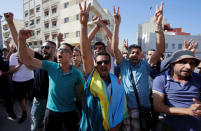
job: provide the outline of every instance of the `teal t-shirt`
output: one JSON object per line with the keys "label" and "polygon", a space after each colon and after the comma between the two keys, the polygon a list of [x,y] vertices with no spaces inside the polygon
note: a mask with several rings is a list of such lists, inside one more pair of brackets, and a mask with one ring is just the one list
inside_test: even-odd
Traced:
{"label": "teal t-shirt", "polygon": [[131,74],[131,70],[132,70],[132,74],[134,78],[137,90],[138,90],[138,94],[141,106],[145,107],[149,107],[150,106],[149,97],[149,81],[150,65],[144,60],[140,60],[140,63],[135,66],[131,65],[131,64],[128,60],[124,59],[123,60],[119,65],[120,66],[121,80],[124,87],[126,93],[127,103],[128,107],[131,108],[138,108],[138,103],[137,105],[136,97],[134,92],[134,88],[132,84]]}
{"label": "teal t-shirt", "polygon": [[43,60],[42,63],[42,69],[46,70],[48,72],[49,80],[49,90],[48,95],[47,108],[53,111],[58,112],[68,112],[72,111],[76,109],[74,102],[75,90],[79,86],[84,84],[84,79],[82,73],[77,69],[72,66],[72,67],[71,71],[67,73],[63,73],[58,63],[53,62],[45,60]]}

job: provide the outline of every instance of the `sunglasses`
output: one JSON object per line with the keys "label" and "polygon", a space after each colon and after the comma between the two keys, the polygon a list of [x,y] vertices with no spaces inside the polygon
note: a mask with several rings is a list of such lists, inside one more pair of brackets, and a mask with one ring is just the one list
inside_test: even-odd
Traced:
{"label": "sunglasses", "polygon": [[184,60],[178,61],[179,64],[188,64],[192,66],[196,66],[196,62],[192,61],[188,62]]}
{"label": "sunglasses", "polygon": [[99,65],[102,65],[103,63],[107,65],[108,64],[111,62],[109,60],[105,60],[103,61],[99,61],[95,62]]}
{"label": "sunglasses", "polygon": [[42,46],[41,49],[45,49],[43,48],[48,49],[51,47],[49,46]]}
{"label": "sunglasses", "polygon": [[70,52],[66,49],[62,48],[58,48],[57,51],[59,52],[66,53]]}

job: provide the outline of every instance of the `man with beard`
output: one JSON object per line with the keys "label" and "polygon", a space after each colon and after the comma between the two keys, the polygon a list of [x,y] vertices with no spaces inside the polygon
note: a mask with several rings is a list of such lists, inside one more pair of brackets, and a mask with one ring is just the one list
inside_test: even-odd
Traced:
{"label": "man with beard", "polygon": [[[32,118],[31,129],[33,131],[37,131],[42,128],[42,123],[44,118],[47,101],[49,84],[49,80],[47,71],[44,70],[39,68],[37,68],[33,71],[35,71],[35,76],[34,85],[33,89],[32,94],[34,97],[34,99],[31,111],[31,120]],[[34,57],[41,60],[55,61],[55,55],[56,47],[56,43],[55,43],[51,41],[46,41],[43,45],[41,49],[42,51],[42,55],[36,52],[34,52]]]}
{"label": "man with beard", "polygon": [[83,89],[84,80],[80,71],[71,65],[73,48],[70,44],[66,43],[62,43],[60,47],[57,50],[57,59],[58,63],[46,60],[41,60],[33,58],[28,52],[26,48],[26,39],[27,39],[31,36],[32,32],[31,30],[20,30],[19,35],[19,46],[18,50],[19,50],[20,57],[25,64],[30,65],[36,68],[44,69],[48,72],[49,82],[48,98],[47,103],[44,121],[44,126],[43,130],[45,131],[49,131],[62,130],[63,124],[67,131],[68,130],[78,130],[77,122],[79,121],[74,101],[75,92],[76,88],[80,88]]}
{"label": "man with beard", "polygon": [[201,89],[201,78],[200,74],[194,73],[195,67],[201,62],[191,51],[187,50],[178,50],[171,55],[166,62],[167,65],[169,65],[167,70],[155,78],[153,82],[153,98],[154,106],[155,110],[159,112],[164,113],[164,121],[161,131],[200,131],[201,129],[201,93],[200,95]]}
{"label": "man with beard", "polygon": [[89,15],[90,7],[91,3],[86,8],[86,0],[84,3],[84,8],[83,10],[81,4],[79,4],[80,8],[80,20],[81,26],[80,47],[82,55],[84,73],[87,78],[87,81],[85,85],[84,92],[84,103],[82,115],[82,119],[80,123],[80,130],[85,131],[93,130],[96,131],[119,130],[121,123],[126,116],[127,118],[127,111],[125,93],[122,85],[118,83],[117,77],[109,72],[111,67],[111,59],[109,54],[105,51],[96,53],[95,56],[95,65],[91,53],[91,46],[87,34],[87,24]]}
{"label": "man with beard", "polygon": [[[32,107],[31,112],[32,123],[31,124],[31,129],[32,131],[36,131],[42,128],[42,122],[44,118],[47,100],[48,94],[49,82],[48,73],[44,70],[38,68],[34,70],[34,75],[35,77],[33,85],[33,89],[31,93],[34,98]],[[43,45],[41,49],[42,55],[38,53],[27,47],[26,47],[30,55],[33,57],[33,56],[38,59],[43,60],[55,61],[56,43],[55,43],[51,41],[46,41]],[[5,17],[8,23],[12,34],[13,34],[13,38],[15,41],[16,44],[18,39],[18,35],[15,26],[13,22],[13,14],[11,13],[5,13]],[[18,46],[17,43],[16,46]]]}
{"label": "man with beard", "polygon": [[154,16],[154,22],[156,26],[156,50],[149,60],[147,61],[141,59],[143,54],[142,53],[141,47],[138,45],[130,45],[128,48],[128,60],[124,58],[123,57],[118,47],[119,45],[119,36],[118,38],[119,31],[119,27],[121,22],[121,18],[119,14],[119,10],[118,8],[116,13],[114,8],[114,29],[112,41],[112,49],[114,53],[117,64],[119,64],[120,67],[121,81],[124,86],[124,87],[126,94],[127,100],[127,104],[130,115],[130,117],[124,121],[123,126],[123,130],[127,131],[131,131],[135,130],[139,131],[141,127],[140,128],[139,113],[139,107],[137,103],[137,99],[134,91],[134,87],[136,87],[139,98],[139,102],[141,107],[146,108],[146,109],[150,107],[149,92],[149,79],[150,68],[157,63],[161,56],[165,50],[165,40],[163,31],[162,27],[163,11],[163,3],[161,3],[161,6],[159,10],[157,6],[156,12]]}

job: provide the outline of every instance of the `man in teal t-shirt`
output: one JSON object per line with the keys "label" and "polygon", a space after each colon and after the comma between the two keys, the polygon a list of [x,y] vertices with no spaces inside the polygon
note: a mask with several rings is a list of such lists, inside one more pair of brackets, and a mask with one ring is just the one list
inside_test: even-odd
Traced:
{"label": "man in teal t-shirt", "polygon": [[76,88],[81,88],[83,91],[84,79],[80,71],[73,67],[70,63],[71,63],[72,55],[72,47],[71,45],[67,43],[63,43],[57,50],[57,59],[58,63],[48,61],[44,60],[42,61],[34,58],[29,55],[27,51],[26,44],[26,39],[30,37],[31,35],[31,30],[21,30],[19,34],[19,50],[20,58],[22,59],[23,63],[30,65],[36,68],[41,68],[47,71],[49,76],[49,89],[47,107],[44,120],[44,129],[42,130],[49,131],[62,130],[62,123],[66,129],[67,130],[78,130],[77,122],[79,121],[76,111],[75,112],[76,109],[73,98],[74,98]]}

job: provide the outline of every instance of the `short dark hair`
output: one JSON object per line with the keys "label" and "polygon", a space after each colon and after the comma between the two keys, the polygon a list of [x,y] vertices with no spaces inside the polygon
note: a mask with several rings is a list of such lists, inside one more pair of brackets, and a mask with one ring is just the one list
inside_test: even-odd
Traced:
{"label": "short dark hair", "polygon": [[129,46],[128,49],[129,54],[130,52],[133,48],[136,48],[140,50],[141,51],[142,50],[140,45],[133,44]]}
{"label": "short dark hair", "polygon": [[110,53],[108,53],[105,51],[100,51],[102,52],[98,52],[95,57],[95,61],[96,63],[96,58],[101,55],[108,56],[109,58],[110,63],[111,62],[111,58],[109,54]]}
{"label": "short dark hair", "polygon": [[81,52],[79,48],[75,47],[73,50],[73,52],[79,52],[81,57]]}
{"label": "short dark hair", "polygon": [[3,47],[2,52],[4,51],[8,51],[8,49],[6,48],[4,48]]}
{"label": "short dark hair", "polygon": [[149,51],[157,51],[154,49],[148,49],[146,54],[148,54]]}
{"label": "short dark hair", "polygon": [[52,41],[46,40],[48,41],[44,41],[51,44],[56,47],[56,43]]}
{"label": "short dark hair", "polygon": [[71,44],[67,43],[63,43],[60,45],[63,45],[68,46],[71,50],[73,52],[74,45],[73,47]]}
{"label": "short dark hair", "polygon": [[104,49],[106,48],[104,43],[100,41],[99,41],[95,43],[94,46],[95,49],[95,46],[100,45],[101,45],[105,48]]}

